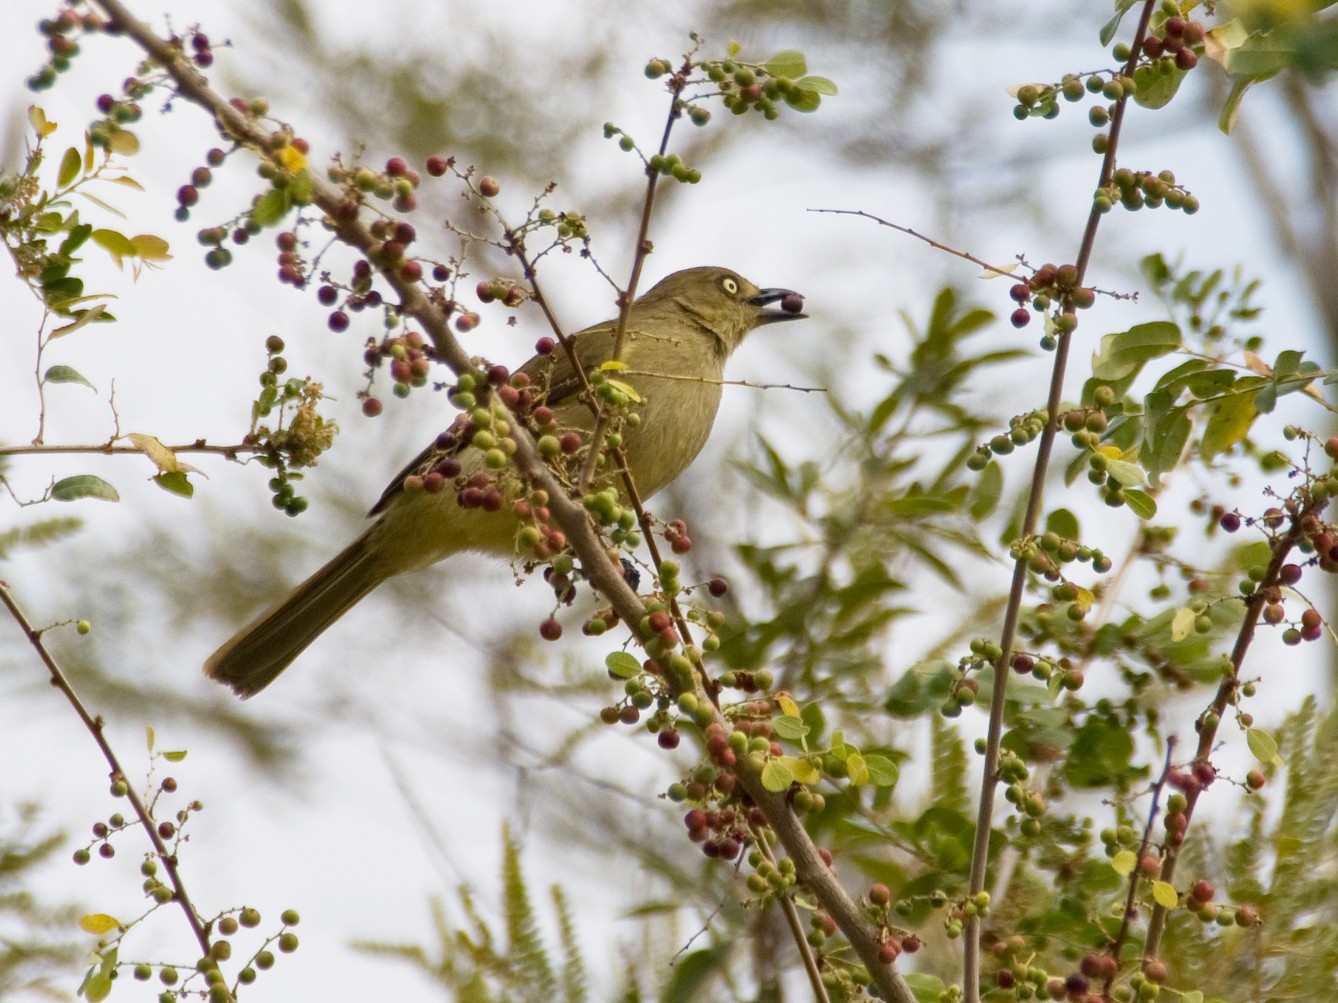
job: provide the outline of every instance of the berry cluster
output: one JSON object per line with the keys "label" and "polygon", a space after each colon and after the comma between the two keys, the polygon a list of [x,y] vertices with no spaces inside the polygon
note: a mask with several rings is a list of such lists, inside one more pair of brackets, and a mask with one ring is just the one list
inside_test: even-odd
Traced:
{"label": "berry cluster", "polygon": [[[1061,334],[1071,333],[1077,322],[1073,310],[1090,308],[1095,303],[1095,292],[1092,288],[1079,285],[1077,267],[1071,264],[1057,266],[1047,263],[1038,268],[1028,280],[1016,283],[1009,289],[1009,296],[1018,305],[1009,318],[1013,326],[1020,329],[1030,323],[1030,314],[1027,308],[1028,301],[1035,310],[1043,313],[1053,306],[1058,307],[1052,319],[1054,329]],[[1048,334],[1040,341],[1043,348],[1053,350],[1057,343],[1054,335]]]}
{"label": "berry cluster", "polygon": [[1143,208],[1157,208],[1163,205],[1173,209],[1179,209],[1191,216],[1200,208],[1198,199],[1182,186],[1177,185],[1172,171],[1164,170],[1155,175],[1148,172],[1136,172],[1126,168],[1120,168],[1115,171],[1110,185],[1097,190],[1094,196],[1094,208],[1102,214],[1109,212],[1116,203],[1131,211]]}
{"label": "berry cluster", "polygon": [[55,18],[41,20],[39,30],[47,39],[47,48],[50,55],[48,63],[27,79],[29,90],[40,91],[51,88],[55,83],[58,75],[65,72],[70,68],[73,58],[80,53],[80,45],[73,36],[76,32],[88,33],[111,30],[108,24],[99,13],[90,10],[82,13],[66,6]]}
{"label": "berry cluster", "polygon": [[1027,445],[1041,434],[1048,420],[1048,410],[1038,409],[1026,414],[1012,417],[1009,422],[1009,430],[1007,434],[1001,433],[992,437],[989,442],[978,447],[967,459],[968,470],[979,472],[988,465],[993,456],[1001,456],[1011,454],[1016,447]]}
{"label": "berry cluster", "polygon": [[122,97],[117,98],[106,92],[96,99],[96,106],[102,117],[90,123],[88,134],[90,144],[95,147],[129,154],[137,146],[137,142],[125,127],[138,121],[142,116],[142,108],[138,102],[152,90],[152,85],[137,78],[131,77],[122,82]]}

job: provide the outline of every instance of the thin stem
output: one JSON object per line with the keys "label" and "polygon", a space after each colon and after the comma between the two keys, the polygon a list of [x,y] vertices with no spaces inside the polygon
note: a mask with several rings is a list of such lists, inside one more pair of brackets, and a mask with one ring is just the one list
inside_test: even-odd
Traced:
{"label": "thin stem", "polygon": [[173,891],[173,900],[179,904],[205,957],[211,954],[211,946],[208,931],[192,903],[179,871],[176,857],[159,836],[154,820],[132,785],[105,735],[102,717],[90,714],[74,689],[68,677],[42,642],[42,631],[33,626],[15,599],[7,583],[0,581],[0,600],[29,641],[50,674],[52,685],[62,692],[94,740],[108,765],[111,782],[125,783],[126,797],[169,878]]}
{"label": "thin stem", "polygon": [[[1027,556],[1017,555],[999,643],[1000,655],[993,667],[993,688],[967,894],[972,898],[985,888],[999,763],[1011,659],[1029,572]],[[1066,304],[1065,313],[1076,322],[1059,335],[1050,384],[1047,422],[1039,440],[1026,509],[1019,536],[1023,541],[1035,534],[1042,508],[1044,486],[1048,477],[1051,454],[1060,427],[1059,412],[1069,353],[1077,320],[1071,304]],[[983,925],[979,915],[968,915],[965,926],[964,963],[963,977],[966,1003],[978,1003],[980,997],[981,955],[980,939]],[[1118,145],[1128,99],[1126,94],[1115,103],[1107,146],[1100,172],[1100,187],[1109,186],[1114,175]],[[1077,259],[1077,286],[1082,287],[1102,216],[1093,203],[1088,216]],[[1132,77],[1156,0],[1145,0],[1124,73]]]}

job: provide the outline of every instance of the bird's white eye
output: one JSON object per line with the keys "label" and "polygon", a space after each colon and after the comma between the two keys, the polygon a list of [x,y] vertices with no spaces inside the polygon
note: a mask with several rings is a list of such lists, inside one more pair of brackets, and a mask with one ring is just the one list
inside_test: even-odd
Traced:
{"label": "bird's white eye", "polygon": [[739,289],[738,282],[733,278],[728,276],[721,279],[721,288],[728,294],[732,296],[737,294]]}

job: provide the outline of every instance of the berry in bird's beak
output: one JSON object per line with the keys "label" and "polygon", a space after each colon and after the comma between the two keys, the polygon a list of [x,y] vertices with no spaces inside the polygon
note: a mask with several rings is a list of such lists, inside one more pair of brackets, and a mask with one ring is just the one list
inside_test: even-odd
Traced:
{"label": "berry in bird's beak", "polygon": [[762,290],[748,301],[751,305],[763,308],[778,302],[780,309],[761,309],[759,323],[767,323],[807,317],[802,313],[804,302],[803,295],[792,290],[780,288],[771,288]]}

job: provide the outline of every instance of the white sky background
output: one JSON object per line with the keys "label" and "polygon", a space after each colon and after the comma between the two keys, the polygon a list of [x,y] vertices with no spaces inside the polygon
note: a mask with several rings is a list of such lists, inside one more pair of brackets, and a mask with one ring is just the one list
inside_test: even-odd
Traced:
{"label": "white sky background", "polygon": [[[408,967],[346,951],[348,939],[428,940],[427,901],[466,877],[486,904],[496,900],[499,826],[529,778],[487,773],[467,751],[487,747],[503,724],[546,734],[534,721],[498,722],[471,677],[437,661],[469,663],[474,649],[447,634],[434,657],[412,659],[376,639],[390,593],[350,614],[245,712],[316,734],[299,777],[269,778],[236,768],[231,745],[160,725],[149,706],[140,720],[109,721],[109,734],[133,775],[141,769],[143,726],[157,723],[160,748],[190,748],[190,757],[173,771],[186,795],[206,802],[184,854],[185,879],[204,914],[245,901],[263,909],[267,930],[287,905],[301,909],[303,948],[260,979],[249,999],[352,999],[430,996]],[[195,230],[245,205],[256,179],[229,163],[188,225],[171,221],[175,192],[215,139],[202,114],[185,104],[163,117],[152,97],[137,128],[145,151],[128,165],[146,193],[111,190],[127,233],[154,232],[170,239],[176,259],[134,283],[108,269],[90,273],[89,287],[115,291],[119,323],[56,345],[43,364],[71,363],[99,387],[48,390],[48,443],[100,443],[111,433],[105,395],[114,378],[121,430],[154,433],[165,442],[237,440],[269,332],[285,336],[291,375],[328,373],[342,447],[304,483],[313,509],[292,527],[310,539],[289,579],[314,569],[358,530],[356,517],[323,503],[331,491],[350,495],[355,513],[443,423],[441,401],[421,392],[369,423],[356,413],[361,364],[346,345],[375,331],[365,313],[342,345],[328,333],[315,299],[275,283],[271,233],[258,238],[221,277],[205,270]],[[847,168],[802,141],[749,146],[762,131],[752,127],[727,149],[657,228],[647,280],[695,263],[730,264],[759,283],[803,291],[812,320],[756,336],[737,357],[730,375],[760,381],[804,383],[806,363],[827,356],[849,400],[869,403],[884,392],[865,360],[873,347],[896,353],[903,311],[922,319],[942,281],[967,282],[978,270],[865,221],[808,214],[807,207],[863,208],[918,229],[935,225],[934,196],[922,179]],[[1202,213],[1111,214],[1089,279],[1099,286],[1126,288],[1128,255],[1193,248],[1222,257],[1195,263],[1268,267],[1267,236],[1218,131],[1165,135],[1162,116],[1133,111],[1123,162],[1172,170],[1200,196]],[[63,702],[33,683],[41,667],[10,646],[0,679],[0,813],[26,798],[45,802],[44,824],[80,837],[114,809],[95,749]],[[92,471],[117,485],[123,504],[80,503],[88,540],[118,540],[147,527],[171,527],[193,539],[227,539],[274,520],[260,469],[189,457],[206,475],[189,504],[150,485],[144,459],[27,458],[11,463],[17,489],[37,496],[52,477]],[[116,672],[149,672],[166,687],[207,692],[197,668],[228,628],[181,632],[143,608],[131,624],[66,606],[62,597],[81,571],[62,555],[97,553],[90,546],[33,553],[0,568],[36,622],[88,615]],[[1061,242],[1045,244],[1027,217],[976,230],[977,206],[961,204],[942,239],[1002,265],[1022,251],[1034,262],[1072,258],[1097,168],[1082,108],[1069,108],[1057,123],[1009,123],[1036,142],[1037,183],[1056,193]],[[94,39],[55,90],[34,97],[19,88],[43,58],[42,40],[21,28],[52,12],[45,3],[8,0],[0,53],[9,169],[25,105],[37,100],[62,127],[50,143],[49,167],[80,137],[98,92],[115,89],[137,60],[128,42]],[[676,56],[694,26],[696,4],[659,5],[628,30],[615,85],[588,95],[573,85],[573,115],[607,101],[573,171],[632,172],[634,161],[598,136],[598,122],[609,117],[645,142],[662,127],[663,92],[640,76],[647,55]],[[636,923],[618,919],[634,877],[616,873],[618,848],[596,863],[519,817],[534,887],[563,881],[583,921],[602,933],[586,943],[598,1000],[618,969],[615,942],[635,937]],[[1043,46],[1021,25],[1012,41],[967,41],[946,54],[958,72],[939,73],[993,115],[1010,117],[1009,85],[1107,64],[1093,40]],[[548,607],[541,584],[515,591],[504,568],[468,558],[404,582],[411,591],[438,590],[447,575],[475,578],[469,593],[451,592],[439,617],[475,640],[497,630],[531,630]],[[793,458],[832,448],[827,410],[814,395],[730,393],[713,443],[691,474],[703,482],[724,467],[723,444],[752,445],[738,428],[756,407]],[[39,315],[24,289],[1,283],[0,440],[25,442],[36,428],[31,355]],[[63,853],[34,891],[126,917],[138,914],[137,836],[123,834],[117,861],[76,870]],[[331,45],[396,45],[402,31],[446,34],[474,5],[393,3],[368,20],[354,4],[323,4]],[[750,55],[801,47],[812,69],[843,87],[818,114],[857,123],[870,104],[858,71],[816,39],[782,37],[735,29]],[[235,61],[240,76],[263,59],[242,5],[174,4],[176,25],[204,16],[221,66]],[[598,742],[612,779],[660,791],[674,768],[647,740],[617,732]],[[610,314],[608,290],[580,263],[560,260],[546,282],[573,329]],[[507,5],[511,30],[539,47],[583,45],[580,21],[560,2]],[[1266,273],[1262,299],[1285,338],[1270,349],[1315,344],[1302,292],[1287,275]],[[327,673],[376,677],[359,691],[369,727],[322,728]],[[541,327],[525,313],[518,333],[488,314],[472,348],[519,363]],[[130,937],[123,956],[193,958],[167,911]],[[339,124],[322,121],[319,94],[305,104],[273,108],[313,141],[313,163],[323,163]],[[423,841],[386,763],[396,763],[448,847],[446,866]],[[1156,311],[1103,301],[1083,324],[1092,341]],[[743,495],[712,532],[767,536],[758,499]],[[603,261],[623,275],[629,225],[600,217],[597,204],[586,209],[604,236]],[[531,702],[530,712],[565,731],[590,718],[597,706]],[[1090,528],[1116,554],[1133,521],[1121,512]],[[1003,285],[971,290],[1002,316],[1009,310]],[[1036,322],[1019,336],[1000,326],[998,338],[1033,348],[1040,333]],[[587,671],[597,672],[604,648],[572,646]],[[10,508],[2,527],[54,513]],[[654,826],[677,813],[630,804]],[[500,201],[521,213],[530,194],[507,190]],[[1028,363],[1000,373],[1028,381],[1043,371]],[[191,588],[190,554],[182,554],[179,588]],[[955,172],[990,171],[997,165],[956,164]],[[1041,404],[1038,390],[1009,413]],[[164,3],[136,7],[153,21]],[[579,632],[579,616],[566,615],[569,637]],[[373,164],[398,151],[368,151]],[[734,127],[720,111],[711,128]]]}

